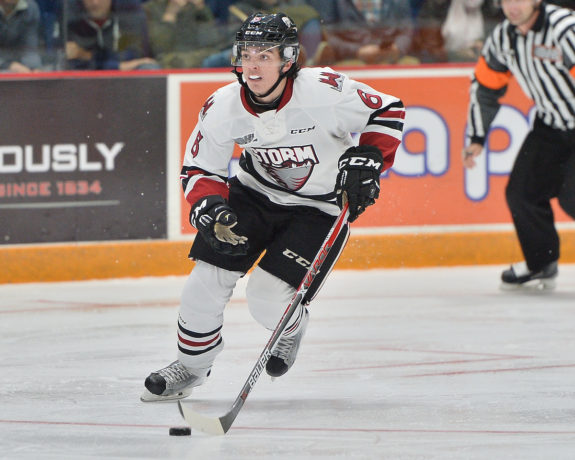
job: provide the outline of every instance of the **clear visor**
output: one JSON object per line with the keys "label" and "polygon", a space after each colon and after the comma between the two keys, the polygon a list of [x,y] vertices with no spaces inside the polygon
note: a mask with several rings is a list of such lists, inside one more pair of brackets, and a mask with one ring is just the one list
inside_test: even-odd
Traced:
{"label": "clear visor", "polygon": [[[280,47],[279,43],[267,42],[243,41],[237,41],[233,44],[231,62],[232,66],[241,66],[248,63],[256,63],[261,66],[270,65],[278,65],[277,57],[278,55],[274,50]],[[293,54],[293,49],[289,47],[284,49],[284,55],[281,59],[280,65],[291,59],[285,54]]]}

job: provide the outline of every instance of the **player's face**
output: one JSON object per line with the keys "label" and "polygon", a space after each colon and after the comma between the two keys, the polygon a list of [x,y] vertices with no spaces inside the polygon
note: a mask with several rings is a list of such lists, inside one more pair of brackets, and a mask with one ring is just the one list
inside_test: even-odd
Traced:
{"label": "player's face", "polygon": [[[242,67],[244,78],[249,88],[255,95],[264,94],[274,85],[279,77],[283,65],[287,66],[282,70],[287,71],[291,63],[287,63],[283,62],[280,56],[278,47],[269,48],[265,48],[253,46],[245,48],[241,51]],[[285,79],[273,93],[265,98],[262,102],[272,101],[282,92],[285,85]]]}
{"label": "player's face", "polygon": [[511,24],[519,27],[528,25],[530,29],[532,20],[534,23],[534,12],[539,7],[540,0],[501,0],[501,6],[504,14]]}

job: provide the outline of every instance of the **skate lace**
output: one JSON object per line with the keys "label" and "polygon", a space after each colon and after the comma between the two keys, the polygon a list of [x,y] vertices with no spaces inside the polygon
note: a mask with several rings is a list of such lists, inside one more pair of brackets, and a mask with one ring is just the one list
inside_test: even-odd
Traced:
{"label": "skate lace", "polygon": [[192,376],[185,367],[181,363],[177,362],[159,371],[159,374],[163,376],[167,382],[174,383],[184,381],[190,378]]}
{"label": "skate lace", "polygon": [[293,345],[295,339],[295,335],[290,337],[284,337],[280,339],[274,352],[273,355],[280,358],[285,361],[287,361]]}

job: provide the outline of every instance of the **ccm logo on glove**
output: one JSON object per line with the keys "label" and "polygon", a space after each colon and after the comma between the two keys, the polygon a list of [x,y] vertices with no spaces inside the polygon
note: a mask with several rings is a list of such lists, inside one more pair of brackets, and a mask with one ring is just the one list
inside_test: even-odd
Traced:
{"label": "ccm logo on glove", "polygon": [[354,157],[348,157],[344,158],[343,157],[339,159],[338,169],[341,169],[347,166],[350,167],[361,167],[370,168],[381,171],[383,163],[383,159],[380,161],[375,161],[371,158],[367,158],[362,156]]}
{"label": "ccm logo on glove", "polygon": [[338,166],[339,172],[337,177],[335,190],[337,203],[341,210],[346,199],[349,204],[349,222],[353,222],[369,206],[375,203],[375,199],[379,198],[379,178],[384,165],[382,153],[377,147],[368,145],[350,147],[339,159]]}

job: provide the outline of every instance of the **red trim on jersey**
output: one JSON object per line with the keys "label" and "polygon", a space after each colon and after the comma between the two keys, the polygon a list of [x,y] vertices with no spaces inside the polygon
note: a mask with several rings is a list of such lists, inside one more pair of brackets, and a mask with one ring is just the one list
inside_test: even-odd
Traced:
{"label": "red trim on jersey", "polygon": [[246,111],[255,116],[259,116],[258,115],[250,105],[247,100],[247,98],[246,89],[242,86],[240,91],[241,99],[243,105]]}
{"label": "red trim on jersey", "polygon": [[[293,86],[294,82],[293,78],[287,78],[286,86],[282,94],[281,98],[277,111],[281,110],[291,99],[293,92]],[[249,113],[253,115],[258,116],[258,115],[248,102],[246,89],[242,85],[241,90],[241,100],[244,107]]]}
{"label": "red trim on jersey", "polygon": [[293,92],[294,79],[292,78],[287,78],[287,83],[281,98],[280,103],[277,109],[277,111],[281,110],[291,99]]}
{"label": "red trim on jersey", "polygon": [[[229,195],[229,189],[227,184],[205,177],[200,177],[191,190],[186,196],[186,200],[192,206],[205,196],[212,195],[219,195],[227,200]],[[202,171],[192,171],[187,173],[189,177],[196,175],[202,175]]]}
{"label": "red trim on jersey", "polygon": [[359,141],[359,145],[371,145],[379,148],[383,156],[384,162],[383,171],[387,170],[393,165],[396,151],[401,141],[391,136],[372,132],[361,134]]}
{"label": "red trim on jersey", "polygon": [[405,119],[405,112],[404,108],[392,108],[382,113],[378,114],[376,118],[396,118]]}
{"label": "red trim on jersey", "polygon": [[220,338],[220,334],[218,334],[213,338],[207,341],[203,342],[197,342],[185,339],[178,333],[178,338],[180,342],[186,345],[194,347],[206,346],[214,342]]}

